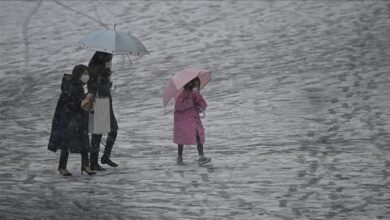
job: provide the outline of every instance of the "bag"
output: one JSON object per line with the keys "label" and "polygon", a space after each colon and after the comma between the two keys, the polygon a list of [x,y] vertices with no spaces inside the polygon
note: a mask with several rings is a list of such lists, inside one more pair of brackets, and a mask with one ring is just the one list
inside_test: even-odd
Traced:
{"label": "bag", "polygon": [[111,129],[111,125],[110,120],[111,120],[110,113],[110,101],[108,97],[106,98],[96,98],[96,100],[94,104],[94,112],[89,114],[89,132],[93,134],[104,134],[109,133]]}

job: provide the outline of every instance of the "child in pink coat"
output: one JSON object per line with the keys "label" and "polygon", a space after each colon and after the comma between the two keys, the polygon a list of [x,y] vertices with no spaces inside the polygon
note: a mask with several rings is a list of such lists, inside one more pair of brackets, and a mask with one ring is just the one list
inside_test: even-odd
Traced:
{"label": "child in pink coat", "polygon": [[204,130],[199,114],[200,113],[206,110],[207,104],[199,92],[200,84],[199,78],[195,78],[195,79],[185,85],[182,93],[178,97],[175,104],[174,119],[174,127],[173,142],[178,144],[178,150],[177,165],[186,165],[183,161],[183,149],[184,145],[192,145],[197,144],[198,153],[199,155],[198,164],[202,165],[211,161],[211,159],[204,156],[203,151],[203,145],[205,141],[205,137]]}

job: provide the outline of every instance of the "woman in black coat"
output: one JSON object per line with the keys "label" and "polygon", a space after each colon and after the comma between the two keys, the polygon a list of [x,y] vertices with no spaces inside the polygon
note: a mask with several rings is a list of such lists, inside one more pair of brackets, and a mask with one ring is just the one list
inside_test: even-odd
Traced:
{"label": "woman in black coat", "polygon": [[[88,82],[88,93],[87,100],[88,104],[91,104],[95,98],[101,98],[108,97],[110,105],[110,126],[111,128],[108,134],[106,143],[103,155],[101,159],[101,164],[106,164],[112,167],[116,167],[119,165],[110,160],[111,151],[116,139],[117,135],[118,126],[116,118],[113,109],[111,92],[110,92],[112,84],[111,79],[111,75],[112,73],[109,65],[111,62],[113,55],[108,53],[98,51],[94,55],[91,60],[89,64],[90,72],[90,79]],[[98,160],[100,145],[102,134],[92,134],[91,143],[91,169],[94,170],[101,171],[106,170],[99,165]]]}
{"label": "woman in black coat", "polygon": [[55,152],[59,149],[61,149],[60,159],[58,169],[61,175],[66,176],[73,175],[66,169],[69,152],[81,154],[81,172],[85,171],[90,175],[97,173],[91,171],[89,164],[88,153],[90,150],[90,146],[88,132],[88,112],[83,110],[81,106],[82,101],[85,99],[86,95],[82,86],[87,83],[89,71],[88,67],[84,65],[78,65],[74,67],[72,74],[64,74],[62,81],[61,88],[62,93],[59,98],[56,108],[52,123],[52,128],[48,148],[51,151]]}

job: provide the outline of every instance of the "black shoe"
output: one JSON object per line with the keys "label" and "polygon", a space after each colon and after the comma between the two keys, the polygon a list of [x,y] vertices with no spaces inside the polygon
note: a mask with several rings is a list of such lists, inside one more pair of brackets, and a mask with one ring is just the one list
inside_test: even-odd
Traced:
{"label": "black shoe", "polygon": [[201,165],[203,165],[207,163],[211,162],[211,158],[203,157],[205,156],[200,156],[198,160],[198,164]]}
{"label": "black shoe", "polygon": [[105,171],[105,168],[102,167],[98,164],[91,164],[90,167],[92,171]]}
{"label": "black shoe", "polygon": [[72,174],[66,169],[58,169],[59,173],[63,176],[72,176]]}
{"label": "black shoe", "polygon": [[83,172],[85,172],[89,175],[95,175],[96,173],[97,172],[93,172],[90,167],[81,167],[81,172],[83,176]]}
{"label": "black shoe", "polygon": [[101,162],[101,164],[106,164],[110,166],[111,167],[116,167],[119,165],[117,164],[109,159],[110,158],[104,159],[102,157]]}
{"label": "black shoe", "polygon": [[177,162],[177,166],[178,165],[186,166],[187,164],[183,162],[183,160],[182,156],[178,156],[177,159],[176,164]]}

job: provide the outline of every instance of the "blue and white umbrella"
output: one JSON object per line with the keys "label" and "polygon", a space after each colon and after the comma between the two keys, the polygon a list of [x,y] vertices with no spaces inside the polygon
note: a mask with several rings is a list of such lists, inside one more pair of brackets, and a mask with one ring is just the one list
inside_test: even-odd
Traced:
{"label": "blue and white umbrella", "polygon": [[141,56],[149,53],[145,47],[140,40],[133,36],[124,32],[116,31],[114,26],[114,30],[98,30],[91,33],[79,41],[79,46],[89,50],[99,51],[113,54],[124,55],[134,55]]}

